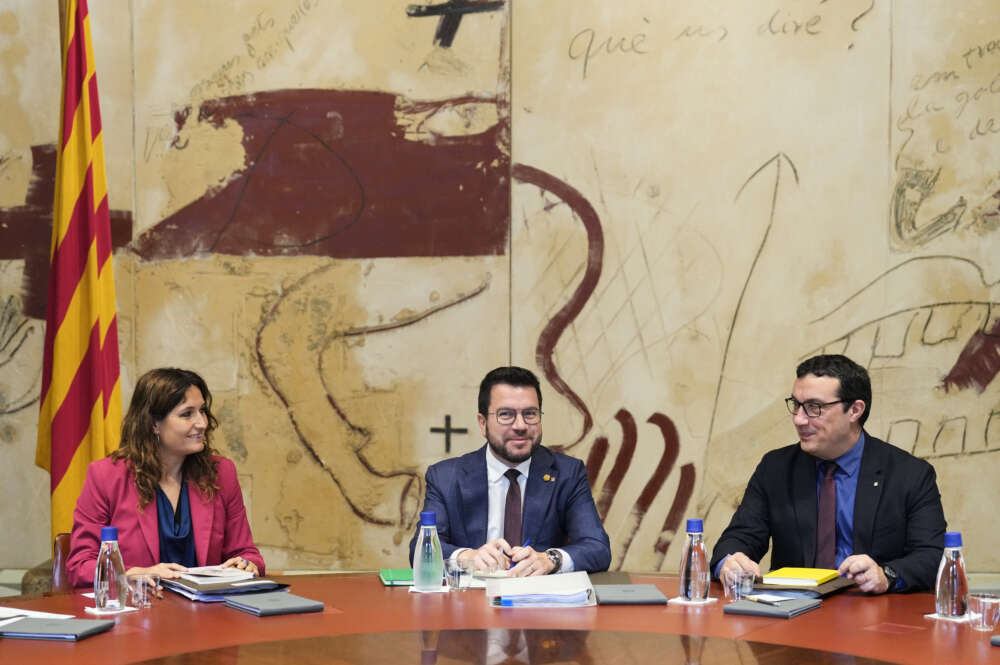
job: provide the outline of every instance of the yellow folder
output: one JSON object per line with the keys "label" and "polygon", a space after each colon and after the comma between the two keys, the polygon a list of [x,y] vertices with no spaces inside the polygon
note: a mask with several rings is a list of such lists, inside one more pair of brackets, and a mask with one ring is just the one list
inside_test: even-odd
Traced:
{"label": "yellow folder", "polygon": [[836,578],[838,574],[836,570],[830,569],[787,567],[783,567],[763,575],[762,580],[764,584],[769,584],[789,586],[817,586]]}

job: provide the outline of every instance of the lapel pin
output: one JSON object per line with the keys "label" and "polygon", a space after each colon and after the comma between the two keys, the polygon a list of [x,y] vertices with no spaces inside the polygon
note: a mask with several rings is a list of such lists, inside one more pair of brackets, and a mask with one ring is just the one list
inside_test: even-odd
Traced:
{"label": "lapel pin", "polygon": [[874,487],[878,487],[879,483],[878,481],[874,481],[873,485]]}
{"label": "lapel pin", "polygon": [[554,476],[548,475],[550,474],[546,474],[544,475],[543,476],[543,481],[549,482],[553,482],[555,480]]}

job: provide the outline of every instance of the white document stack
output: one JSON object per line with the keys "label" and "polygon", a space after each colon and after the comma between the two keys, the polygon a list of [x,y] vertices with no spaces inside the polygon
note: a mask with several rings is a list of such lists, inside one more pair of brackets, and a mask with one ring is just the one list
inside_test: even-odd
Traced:
{"label": "white document stack", "polygon": [[587,572],[578,572],[532,577],[487,579],[486,584],[486,597],[489,604],[494,607],[583,607],[596,605],[596,597]]}

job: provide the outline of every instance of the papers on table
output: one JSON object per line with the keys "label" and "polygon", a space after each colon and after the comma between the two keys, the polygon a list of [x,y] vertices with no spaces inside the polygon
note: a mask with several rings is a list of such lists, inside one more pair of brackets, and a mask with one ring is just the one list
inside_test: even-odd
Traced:
{"label": "papers on table", "polygon": [[485,589],[487,585],[485,579],[472,575],[463,575],[462,580],[462,588],[473,589]]}
{"label": "papers on table", "polygon": [[790,598],[813,597],[805,593],[792,590],[787,591],[781,591],[754,593],[747,596],[755,601],[772,602],[780,602]]}
{"label": "papers on table", "polygon": [[702,599],[687,599],[680,596],[668,599],[668,605],[680,605],[685,606],[700,607],[717,602],[718,599],[714,597],[709,597]]}
{"label": "papers on table", "polygon": [[775,593],[796,592],[785,597],[809,597],[820,598],[837,592],[843,589],[855,585],[854,581],[845,577],[838,577],[816,586],[786,585],[765,584],[762,582],[755,582],[754,589],[758,591],[765,591],[768,593]]}
{"label": "papers on table", "polygon": [[231,567],[224,568],[220,566],[204,566],[189,568],[187,572],[181,574],[181,578],[201,584],[224,581],[233,582],[243,580],[252,579],[255,575],[251,572]]}
{"label": "papers on table", "polygon": [[487,603],[495,607],[583,607],[596,605],[596,598],[588,574],[582,571],[535,577],[487,579],[486,590]]}
{"label": "papers on table", "polygon": [[288,584],[281,584],[270,580],[257,578],[232,580],[218,577],[202,578],[209,581],[193,581],[182,577],[178,579],[161,579],[161,584],[164,588],[179,594],[191,600],[206,602],[223,602],[223,595],[231,595],[235,593],[242,593],[275,590],[287,588]]}
{"label": "papers on table", "polygon": [[922,615],[927,619],[957,623],[965,623],[969,622],[969,615],[967,614],[955,617],[942,616],[936,613],[933,613]]}
{"label": "papers on table", "polygon": [[98,608],[94,606],[86,606],[83,610],[88,614],[98,616],[112,616],[137,611],[138,608],[130,606],[121,607],[116,603],[110,604],[105,608]]}
{"label": "papers on table", "polygon": [[66,619],[73,618],[74,615],[68,614],[60,614],[22,609],[6,606],[0,607],[0,627],[23,618],[56,619]]}

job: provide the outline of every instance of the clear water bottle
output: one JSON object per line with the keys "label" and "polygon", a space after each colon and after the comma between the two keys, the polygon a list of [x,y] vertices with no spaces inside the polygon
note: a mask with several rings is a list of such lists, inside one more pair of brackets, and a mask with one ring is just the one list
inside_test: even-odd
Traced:
{"label": "clear water bottle", "polygon": [[703,519],[687,519],[687,535],[681,559],[679,574],[680,597],[689,600],[698,601],[707,599],[710,585],[710,575],[703,536]]}
{"label": "clear water bottle", "polygon": [[418,590],[439,590],[442,585],[443,573],[443,563],[442,550],[436,528],[436,514],[432,511],[420,512],[420,530],[416,544],[414,560],[414,587]]}
{"label": "clear water bottle", "polygon": [[123,562],[118,545],[118,531],[115,526],[102,527],[101,534],[101,544],[94,575],[94,590],[95,608],[100,609],[117,609],[123,607],[127,604],[127,581]]}
{"label": "clear water bottle", "polygon": [[936,584],[936,613],[942,617],[960,617],[966,615],[968,588],[964,560],[962,552],[962,538],[960,532],[946,532],[945,537],[944,551],[938,570]]}

